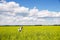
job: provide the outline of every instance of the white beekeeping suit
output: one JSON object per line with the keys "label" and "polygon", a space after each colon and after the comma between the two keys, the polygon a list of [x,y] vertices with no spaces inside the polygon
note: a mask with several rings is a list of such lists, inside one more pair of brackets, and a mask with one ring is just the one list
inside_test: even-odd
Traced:
{"label": "white beekeeping suit", "polygon": [[23,27],[24,26],[19,26],[21,27],[17,30],[20,32],[22,31]]}

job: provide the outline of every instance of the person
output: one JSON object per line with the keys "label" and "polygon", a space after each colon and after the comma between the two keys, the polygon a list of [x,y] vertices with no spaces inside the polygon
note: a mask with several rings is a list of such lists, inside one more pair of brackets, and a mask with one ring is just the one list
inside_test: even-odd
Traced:
{"label": "person", "polygon": [[17,30],[20,32],[22,31],[23,27],[24,26],[19,26],[21,27]]}

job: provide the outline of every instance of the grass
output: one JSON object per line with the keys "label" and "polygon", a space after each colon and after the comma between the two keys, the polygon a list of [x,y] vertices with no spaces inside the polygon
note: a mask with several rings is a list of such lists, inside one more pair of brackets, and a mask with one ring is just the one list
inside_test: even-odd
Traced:
{"label": "grass", "polygon": [[24,26],[22,32],[18,32],[18,30],[19,26],[0,26],[0,40],[60,40],[60,26]]}

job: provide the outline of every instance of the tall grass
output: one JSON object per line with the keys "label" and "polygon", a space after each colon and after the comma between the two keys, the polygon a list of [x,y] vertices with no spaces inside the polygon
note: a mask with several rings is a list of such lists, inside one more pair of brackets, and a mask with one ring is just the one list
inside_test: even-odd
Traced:
{"label": "tall grass", "polygon": [[12,27],[0,27],[0,40],[60,40],[60,27],[58,26],[59,27],[54,26],[50,27],[45,26],[41,27],[42,26],[35,26],[37,27],[33,26],[29,27],[28,26],[24,26],[22,32],[19,32],[18,29],[20,27],[14,27],[10,26]]}

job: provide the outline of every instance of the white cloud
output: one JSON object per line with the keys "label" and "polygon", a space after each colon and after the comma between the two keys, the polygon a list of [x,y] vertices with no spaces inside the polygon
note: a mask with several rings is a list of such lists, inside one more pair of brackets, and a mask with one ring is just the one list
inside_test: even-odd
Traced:
{"label": "white cloud", "polygon": [[44,24],[42,25],[50,24],[48,25],[56,24],[60,24],[60,19],[58,18],[40,18],[43,17],[60,17],[60,12],[56,12],[45,10],[40,10],[35,7],[32,9],[26,8],[28,7],[20,6],[21,5],[15,2],[8,2],[4,4],[0,3],[0,25],[22,25],[23,24],[27,25],[31,25]]}
{"label": "white cloud", "polygon": [[30,9],[29,14],[29,16],[34,16],[40,11],[35,7],[32,9]]}
{"label": "white cloud", "polygon": [[25,7],[17,7],[19,8],[15,8],[14,11],[14,12],[19,13],[28,13],[28,11],[29,9]]}
{"label": "white cloud", "polygon": [[45,17],[50,16],[50,14],[48,10],[41,10],[43,11],[39,11],[37,15],[39,16],[37,17]]}

